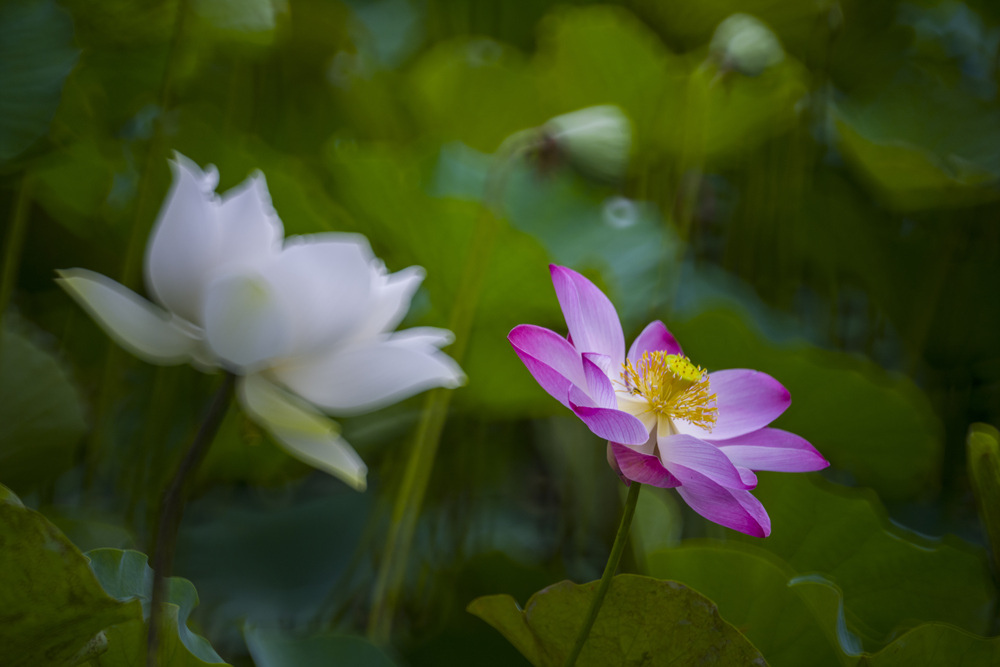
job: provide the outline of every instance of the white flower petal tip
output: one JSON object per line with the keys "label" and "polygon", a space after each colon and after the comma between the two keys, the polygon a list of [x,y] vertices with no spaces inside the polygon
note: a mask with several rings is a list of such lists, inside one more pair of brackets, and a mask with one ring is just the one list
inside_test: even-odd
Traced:
{"label": "white flower petal tip", "polygon": [[358,491],[365,491],[367,484],[366,479],[367,467],[355,451],[339,434],[339,425],[256,373],[241,379],[237,388],[237,394],[241,404],[254,421],[267,430],[288,453],[311,466],[337,477]]}
{"label": "white flower petal tip", "polygon": [[173,159],[169,161],[175,178],[175,182],[179,180],[184,174],[193,179],[205,193],[212,194],[218,185],[219,175],[218,170],[214,165],[210,164],[203,169],[196,163],[179,152],[173,151]]}
{"label": "white flower petal tip", "polygon": [[178,320],[165,311],[120,284],[101,274],[80,268],[57,271],[59,277],[55,280],[73,299],[85,309],[109,336],[134,355],[150,363],[161,365],[185,363],[200,355],[200,342],[190,330],[191,326]]}
{"label": "white flower petal tip", "polygon": [[373,302],[366,324],[358,333],[358,337],[370,336],[389,331],[398,326],[407,313],[413,296],[426,276],[423,268],[419,266],[412,266],[395,273],[389,274],[379,259],[372,265],[375,269],[371,293]]}

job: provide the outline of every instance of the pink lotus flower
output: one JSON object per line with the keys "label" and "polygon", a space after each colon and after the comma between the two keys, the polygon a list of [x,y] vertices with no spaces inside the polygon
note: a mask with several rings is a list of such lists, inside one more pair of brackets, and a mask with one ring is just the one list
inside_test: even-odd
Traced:
{"label": "pink lotus flower", "polygon": [[569,268],[550,265],[554,287],[570,333],[567,338],[545,328],[526,324],[515,327],[508,337],[520,359],[543,388],[579,417],[596,435],[608,440],[608,460],[627,484],[631,481],[677,490],[690,507],[708,520],[750,535],[765,537],[770,534],[770,520],[761,503],[749,492],[758,484],[754,470],[801,472],[823,469],[830,464],[802,437],[767,426],[791,404],[790,394],[778,381],[763,372],[741,369],[707,372],[690,361],[662,322],[654,321],[643,330],[626,353],[623,331],[614,306],[593,283]]}

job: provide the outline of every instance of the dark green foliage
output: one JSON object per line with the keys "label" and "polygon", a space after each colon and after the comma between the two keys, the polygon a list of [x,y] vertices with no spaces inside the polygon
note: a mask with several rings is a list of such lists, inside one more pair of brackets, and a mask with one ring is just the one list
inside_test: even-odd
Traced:
{"label": "dark green foliage", "polygon": [[[1000,15],[988,2],[810,2],[750,0],[513,3],[500,0],[152,0],[0,0],[0,200],[4,293],[12,294],[0,343],[0,481],[64,530],[4,491],[0,537],[0,664],[132,665],[143,650],[149,571],[141,552],[97,549],[89,568],[78,547],[149,547],[162,490],[194,433],[216,380],[187,367],[149,368],[118,349],[52,282],[55,269],[86,266],[143,291],[143,249],[169,185],[172,150],[219,169],[223,192],[260,168],[288,234],[363,233],[391,271],[421,264],[428,274],[402,326],[454,326],[456,303],[469,310],[469,333],[454,345],[470,381],[455,390],[403,578],[391,646],[366,641],[374,584],[424,399],[417,397],[365,416],[334,416],[369,467],[369,489],[362,495],[292,459],[234,405],[193,484],[181,527],[165,646],[181,665],[506,665],[557,663],[571,630],[541,631],[513,600],[555,605],[565,622],[585,603],[586,584],[602,571],[619,509],[620,484],[605,462],[605,446],[537,385],[511,351],[506,334],[522,322],[566,332],[546,264],[565,264],[591,278],[617,304],[629,341],[652,319],[663,320],[695,362],[710,369],[755,367],[789,388],[793,405],[774,425],[809,439],[833,464],[820,475],[762,474],[756,492],[774,521],[771,538],[748,539],[701,521],[673,492],[644,491],[622,569],[680,583],[619,576],[613,618],[628,620],[628,634],[598,623],[604,645],[580,664],[639,659],[610,645],[623,636],[664,661],[694,636],[712,656],[721,637],[739,665],[759,654],[772,666],[996,664],[997,590],[986,535],[997,537],[995,430],[1000,423],[1000,110],[997,62]],[[506,138],[584,106],[620,106],[634,131],[628,170],[620,182],[602,182],[549,146],[507,165],[497,220],[483,207],[483,191]],[[738,11],[763,20],[783,47],[783,58],[742,73],[710,46],[717,25]],[[668,641],[652,627],[690,607],[700,615],[691,632]],[[461,297],[472,261],[485,277],[480,291]],[[627,593],[657,597],[641,620]],[[474,608],[504,635],[464,611],[475,597]]]}

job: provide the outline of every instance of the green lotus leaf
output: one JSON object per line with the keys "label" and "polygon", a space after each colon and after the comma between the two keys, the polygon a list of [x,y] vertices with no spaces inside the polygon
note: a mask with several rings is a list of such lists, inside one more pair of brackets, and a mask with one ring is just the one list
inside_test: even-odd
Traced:
{"label": "green lotus leaf", "polygon": [[75,447],[86,429],[80,397],[67,372],[55,357],[21,334],[8,329],[2,332],[0,340],[0,476],[4,482],[23,492],[37,488],[40,484],[53,480],[72,466]]}
{"label": "green lotus leaf", "polygon": [[[614,578],[597,619],[576,664],[580,667],[611,665],[655,667],[665,665],[710,663],[716,665],[766,665],[765,661],[754,647],[737,629],[721,618],[714,604],[702,595],[677,582],[657,580],[642,576],[623,574]],[[476,598],[467,609],[497,629],[536,667],[555,667],[563,664],[587,615],[598,581],[580,585],[564,580],[531,596],[522,610],[510,595],[494,595]]]}
{"label": "green lotus leaf", "polygon": [[62,667],[67,664],[73,665],[106,648],[108,644],[101,636],[102,632],[140,612],[138,604],[119,601],[107,594],[90,568],[84,555],[52,524],[41,514],[25,507],[9,489],[0,485],[0,571],[3,583],[0,587],[0,664],[12,667]]}

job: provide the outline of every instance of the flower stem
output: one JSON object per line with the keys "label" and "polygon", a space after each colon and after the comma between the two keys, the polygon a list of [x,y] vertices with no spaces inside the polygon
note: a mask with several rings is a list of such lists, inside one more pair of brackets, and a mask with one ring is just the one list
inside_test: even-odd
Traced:
{"label": "flower stem", "polygon": [[227,372],[211,403],[190,447],[184,456],[162,497],[154,551],[153,576],[147,648],[147,667],[158,667],[159,635],[166,577],[170,575],[182,509],[186,482],[198,469],[226,414],[235,384],[235,376]]}
{"label": "flower stem", "polygon": [[2,275],[0,279],[0,328],[2,328],[3,318],[12,296],[17,280],[21,254],[23,247],[31,200],[32,182],[29,174],[25,174],[15,197],[4,248]]}
{"label": "flower stem", "polygon": [[564,664],[564,667],[573,667],[585,644],[598,615],[619,563],[627,541],[630,527],[637,503],[641,484],[632,481],[629,490],[621,520],[615,540],[598,587],[591,602],[587,617],[578,635],[574,645]]}
{"label": "flower stem", "polygon": [[[378,643],[388,643],[408,560],[408,554],[433,467],[452,394],[451,390],[435,389],[427,394],[415,438],[393,508],[384,554],[376,577],[367,633],[369,638]],[[462,360],[500,223],[503,196],[512,168],[523,155],[535,146],[535,135],[526,131],[512,136],[498,149],[498,157],[487,176],[480,216],[464,267],[449,326],[456,337],[449,354],[458,362]]]}
{"label": "flower stem", "polygon": [[[392,624],[407,563],[407,556],[430,478],[447,414],[452,392],[446,389],[435,389],[427,394],[400,488],[394,503],[384,557],[380,565],[373,593],[373,605],[369,616],[368,637],[376,642],[387,643],[391,635]],[[461,361],[496,233],[497,222],[489,208],[485,207],[463,273],[463,278],[449,326],[456,339],[450,352],[455,361]]]}

